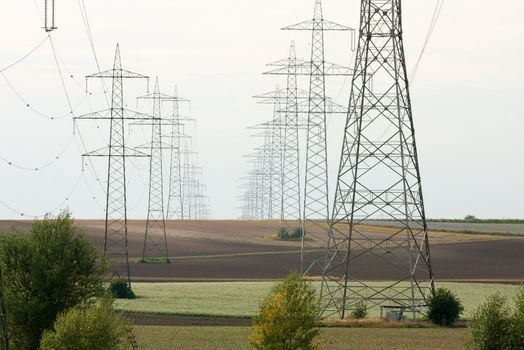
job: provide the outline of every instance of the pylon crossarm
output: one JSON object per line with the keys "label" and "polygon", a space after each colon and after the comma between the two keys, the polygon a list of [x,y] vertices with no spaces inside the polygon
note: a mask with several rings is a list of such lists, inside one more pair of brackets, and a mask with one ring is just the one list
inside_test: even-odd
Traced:
{"label": "pylon crossarm", "polygon": [[328,20],[322,19],[316,20],[318,19],[312,19],[281,28],[281,30],[295,30],[304,31],[304,30],[308,31],[320,29],[326,31],[356,31],[353,28],[336,23]]}
{"label": "pylon crossarm", "polygon": [[111,153],[109,147],[105,147],[82,155],[84,157],[106,157],[110,156],[131,157],[150,157],[150,155],[146,153],[137,150],[133,148],[124,147],[120,146],[114,146],[111,148],[112,152]]}
{"label": "pylon crossarm", "polygon": [[131,71],[120,69],[111,69],[105,71],[93,74],[86,76],[86,80],[88,78],[107,78],[111,79],[124,78],[142,78],[149,79],[150,77],[145,75],[139,74]]}
{"label": "pylon crossarm", "polygon": [[[110,120],[115,119],[136,120],[140,120],[144,119],[149,120],[158,120],[160,119],[147,114],[142,113],[125,109],[107,109],[105,110],[99,111],[79,116],[73,119],[80,120],[85,119]],[[122,111],[122,116],[114,116],[114,110]]]}
{"label": "pylon crossarm", "polygon": [[[328,62],[324,62],[324,76],[353,76],[353,71],[351,68],[337,64]],[[314,73],[318,71],[318,67],[310,62],[305,62],[305,63],[295,66],[297,75],[309,76]],[[262,74],[273,75],[289,75],[288,67],[279,68],[265,72]]]}
{"label": "pylon crossarm", "polygon": [[278,60],[273,62],[267,63],[266,66],[287,67],[293,67],[304,64],[307,64],[307,61],[303,59],[298,58],[294,58],[290,59],[291,58],[286,58],[284,59]]}

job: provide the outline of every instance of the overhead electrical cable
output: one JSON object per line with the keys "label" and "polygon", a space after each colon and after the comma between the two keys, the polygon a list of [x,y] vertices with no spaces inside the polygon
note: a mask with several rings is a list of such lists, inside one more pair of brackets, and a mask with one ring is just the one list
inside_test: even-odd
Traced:
{"label": "overhead electrical cable", "polygon": [[32,167],[22,165],[14,161],[7,158],[0,154],[0,159],[9,165],[21,170],[30,171],[37,171],[42,170],[50,166],[60,159],[61,157],[66,151],[72,143],[75,136],[72,135],[60,152],[50,160],[40,165],[34,166],[30,166]]}
{"label": "overhead electrical cable", "polygon": [[434,10],[426,36],[423,46],[420,52],[414,67],[410,75],[409,81],[411,86],[412,85],[422,59],[430,41],[437,24],[440,17],[441,12],[445,2],[445,0],[438,0]]}
{"label": "overhead electrical cable", "polygon": [[28,52],[25,54],[20,58],[14,62],[1,69],[0,68],[0,73],[2,73],[15,66],[26,59],[27,58],[43,45],[48,38],[49,37],[45,36],[42,41],[41,41],[33,48]]}
{"label": "overhead electrical cable", "polygon": [[67,195],[58,205],[54,207],[54,209],[48,212],[44,213],[40,215],[34,215],[26,213],[16,209],[10,205],[5,202],[0,200],[0,204],[12,212],[18,215],[23,217],[27,217],[35,219],[42,217],[46,214],[54,214],[57,210],[62,209],[64,204],[69,201],[74,193],[78,187],[83,176],[83,171],[75,182],[73,188],[69,191]]}

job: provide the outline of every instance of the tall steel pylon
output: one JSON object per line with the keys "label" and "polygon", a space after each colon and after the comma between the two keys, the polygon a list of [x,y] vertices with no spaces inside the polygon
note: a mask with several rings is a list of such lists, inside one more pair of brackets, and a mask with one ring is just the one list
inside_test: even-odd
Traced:
{"label": "tall steel pylon", "polygon": [[112,261],[112,275],[125,278],[129,286],[131,282],[128,257],[127,222],[126,162],[127,157],[149,157],[149,155],[132,148],[125,147],[125,122],[129,120],[150,120],[154,118],[149,115],[124,109],[123,84],[123,79],[149,79],[147,76],[122,69],[119,46],[117,43],[115,54],[113,69],[86,76],[90,78],[112,79],[112,96],[111,105],[109,109],[76,117],[75,120],[93,119],[110,121],[109,142],[108,147],[93,151],[82,156],[107,157],[108,161],[105,216],[104,252]]}
{"label": "tall steel pylon", "polygon": [[[353,31],[353,29],[324,19],[323,16],[321,0],[316,0],[313,19],[283,28],[283,30],[312,31],[310,61],[297,67],[297,74],[309,75],[308,125],[307,129],[305,175],[303,204],[302,227],[301,272],[305,274],[320,274],[324,256],[320,251],[307,255],[305,248],[308,238],[313,238],[318,241],[317,246],[326,245],[330,219],[327,150],[326,121],[328,109],[325,89],[326,85],[325,78],[329,75],[351,75],[351,70],[346,67],[326,62],[324,52],[324,35],[326,31]],[[279,71],[286,75],[285,67]],[[277,74],[279,70],[272,73]]]}
{"label": "tall steel pylon", "polygon": [[[434,288],[434,284],[416,144],[402,35],[401,0],[361,0],[361,6],[359,39],[349,105],[350,109],[347,119],[338,176],[327,256],[322,285],[321,302],[324,317],[336,316],[343,318],[361,302],[369,308],[378,306],[397,309],[401,312],[407,311],[414,320],[426,304],[427,296]],[[374,218],[388,219],[399,225],[388,233],[376,232],[363,224]],[[375,283],[364,281],[370,277],[370,269],[382,270],[392,282]]]}
{"label": "tall steel pylon", "polygon": [[3,288],[3,275],[0,267],[0,350],[9,350],[9,341],[7,323],[7,311],[5,303]]}
{"label": "tall steel pylon", "polygon": [[173,124],[172,124],[169,136],[170,142],[170,157],[168,195],[166,215],[167,219],[185,219],[184,207],[183,188],[182,180],[183,176],[182,169],[182,139],[188,137],[184,132],[183,128],[186,121],[190,121],[192,119],[182,117],[180,111],[180,106],[181,102],[189,102],[191,101],[179,97],[177,85],[175,86],[174,99],[172,100],[173,104],[172,118]]}
{"label": "tall steel pylon", "polygon": [[[154,92],[137,98],[143,100],[152,100],[152,115],[154,119],[148,122],[151,126],[151,138],[149,147],[150,155],[148,210],[145,232],[142,258],[144,261],[149,258],[156,258],[160,257],[164,262],[169,262],[166,227],[165,222],[164,199],[163,153],[166,147],[162,140],[162,126],[164,121],[162,119],[162,101],[175,98],[160,93],[158,79],[156,77]],[[144,125],[144,122],[139,123]]]}
{"label": "tall steel pylon", "polygon": [[186,141],[184,145],[183,152],[182,184],[182,191],[184,210],[184,219],[192,220],[198,216],[196,205],[197,192],[196,185],[196,179],[201,168],[197,166],[197,152],[191,150],[190,143]]}
{"label": "tall steel pylon", "polygon": [[[281,201],[280,228],[289,231],[295,228],[296,224],[301,229],[301,215],[302,211],[301,196],[300,163],[299,130],[301,126],[299,122],[299,92],[297,82],[297,67],[305,63],[296,57],[295,43],[292,41],[290,46],[288,58],[275,62],[269,64],[269,66],[281,66],[285,68],[287,81],[285,93],[284,109],[282,112],[281,124],[282,132],[282,143],[281,150],[282,154],[281,193]],[[277,73],[269,72],[266,74],[282,74],[279,70]],[[302,92],[300,98],[304,98],[307,95]]]}

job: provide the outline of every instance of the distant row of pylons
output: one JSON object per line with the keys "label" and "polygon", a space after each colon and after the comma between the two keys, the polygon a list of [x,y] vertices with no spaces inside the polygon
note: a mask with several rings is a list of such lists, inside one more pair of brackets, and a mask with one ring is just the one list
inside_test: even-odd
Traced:
{"label": "distant row of pylons", "polygon": [[[300,228],[302,274],[310,276],[322,276],[321,300],[322,316],[346,318],[351,311],[361,307],[394,310],[402,317],[407,313],[413,320],[424,310],[427,298],[434,289],[434,284],[428,236],[403,43],[401,0],[361,0],[358,46],[353,69],[325,62],[324,35],[326,31],[354,31],[350,28],[325,20],[320,0],[316,0],[313,19],[283,29],[312,31],[310,61],[296,59],[293,45],[288,59],[276,62],[284,67],[267,73],[287,75],[286,89],[258,96],[275,105],[272,119],[255,127],[263,142],[249,157],[253,167],[244,177],[241,218],[248,220],[280,220],[280,231]],[[334,112],[347,115],[333,202],[330,198],[328,163],[327,117]],[[331,75],[352,75],[349,109],[338,106],[326,97],[326,77]],[[379,283],[369,282],[367,267],[372,265],[390,276],[390,281]],[[392,228],[388,231],[377,232],[370,226],[376,219],[387,220]],[[297,75],[309,75],[309,88],[305,91],[297,89]],[[301,137],[301,130],[305,130],[305,148]]]}

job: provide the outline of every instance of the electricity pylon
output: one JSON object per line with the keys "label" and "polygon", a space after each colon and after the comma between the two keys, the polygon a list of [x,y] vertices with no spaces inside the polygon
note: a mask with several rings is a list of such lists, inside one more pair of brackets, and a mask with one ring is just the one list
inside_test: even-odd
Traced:
{"label": "electricity pylon", "polygon": [[[277,126],[281,129],[281,179],[280,230],[284,229],[288,231],[292,230],[294,225],[301,227],[301,199],[300,162],[299,139],[299,92],[297,82],[297,66],[305,63],[296,57],[295,43],[292,41],[290,46],[288,58],[268,64],[271,66],[283,66],[286,70],[287,83],[284,95],[282,94],[284,110],[280,111],[281,116],[280,121],[281,125]],[[280,94],[275,93],[270,96],[264,95],[276,99],[281,98]],[[282,107],[278,105],[279,110]]]}
{"label": "electricity pylon", "polygon": [[252,136],[263,138],[263,144],[262,148],[254,148],[261,152],[262,156],[264,176],[265,176],[264,182],[268,187],[267,192],[269,197],[268,202],[268,220],[278,220],[281,218],[282,204],[282,184],[283,162],[283,127],[284,123],[283,118],[283,110],[284,94],[277,84],[275,91],[265,94],[255,96],[255,98],[263,98],[262,103],[269,103],[273,104],[273,117],[270,121],[248,128],[253,129],[261,130],[261,132]]}
{"label": "electricity pylon", "polygon": [[[327,264],[324,270],[321,295],[322,316],[345,318],[352,309],[363,304],[368,308],[379,307],[398,310],[401,314],[406,311],[415,320],[426,304],[427,298],[434,288],[434,284],[416,144],[402,36],[400,0],[361,0],[361,6],[359,39],[345,132],[337,183],[327,256]],[[364,224],[375,218],[388,219],[399,226],[386,232],[377,232]],[[382,275],[394,282],[372,283],[365,281],[371,268],[382,271]]]}
{"label": "electricity pylon", "polygon": [[[318,247],[326,244],[328,234],[330,213],[328,175],[326,122],[327,110],[327,102],[325,88],[325,76],[345,76],[353,74],[349,68],[335,64],[326,62],[324,52],[324,35],[326,31],[353,31],[353,29],[324,19],[323,16],[321,0],[316,0],[313,19],[283,28],[285,30],[312,31],[311,52],[310,61],[296,67],[298,75],[309,75],[308,121],[305,172],[302,225],[301,273],[306,274],[320,274],[324,256],[320,251],[312,254],[306,254],[305,247],[309,236],[315,239]],[[285,67],[270,73],[274,74],[287,74],[287,68]]]}
{"label": "electricity pylon", "polygon": [[193,120],[181,116],[180,109],[180,105],[183,101],[189,103],[189,100],[179,97],[177,85],[175,87],[174,98],[172,101],[173,106],[172,117],[171,116],[173,123],[171,127],[170,133],[168,136],[170,140],[170,157],[168,195],[166,215],[167,219],[185,219],[184,207],[183,188],[182,179],[183,175],[182,170],[182,139],[189,137],[183,133],[184,122]]}
{"label": "electricity pylon", "polygon": [[[153,120],[146,122],[150,124],[152,130],[149,148],[151,157],[150,160],[148,210],[145,232],[142,258],[144,261],[148,258],[155,258],[160,257],[164,262],[169,263],[169,259],[166,228],[165,222],[164,199],[163,155],[163,152],[166,147],[162,140],[162,128],[163,122],[161,114],[162,106],[162,101],[175,98],[160,93],[158,79],[156,77],[154,92],[137,98],[145,100],[152,100],[152,112]],[[139,123],[144,126],[144,121]]]}
{"label": "electricity pylon", "polygon": [[3,275],[0,267],[0,350],[9,350],[9,344],[7,324],[7,313],[4,296],[3,287]]}
{"label": "electricity pylon", "polygon": [[127,231],[127,204],[126,181],[126,157],[149,157],[150,155],[125,146],[125,122],[129,120],[150,120],[154,118],[149,115],[124,109],[123,84],[123,79],[148,79],[148,76],[143,75],[122,69],[119,46],[117,43],[115,54],[113,69],[86,76],[90,78],[112,79],[112,101],[109,109],[76,117],[75,120],[83,120],[90,119],[110,121],[109,142],[108,147],[93,151],[83,155],[93,157],[108,157],[108,163],[105,216],[104,253],[113,261],[112,268],[112,275],[125,278],[130,286],[131,280],[129,267]]}

